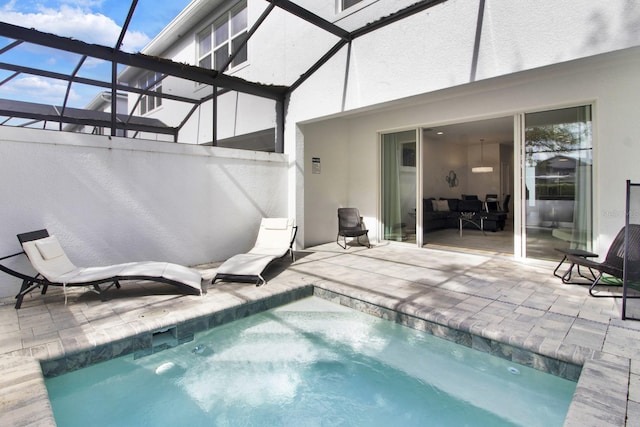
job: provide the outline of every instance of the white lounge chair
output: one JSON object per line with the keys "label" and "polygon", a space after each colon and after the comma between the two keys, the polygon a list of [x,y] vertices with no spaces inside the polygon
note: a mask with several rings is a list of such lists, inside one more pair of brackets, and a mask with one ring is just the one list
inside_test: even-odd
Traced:
{"label": "white lounge chair", "polygon": [[217,280],[239,281],[244,282],[255,282],[259,286],[267,283],[262,273],[272,261],[290,254],[293,262],[295,257],[292,248],[298,228],[294,224],[294,220],[290,218],[263,218],[254,247],[246,253],[236,255],[230,258],[218,267],[216,274],[212,281],[212,285]]}
{"label": "white lounge chair", "polygon": [[[65,290],[67,286],[89,286],[104,299],[104,293],[113,286],[120,288],[120,281],[129,280],[147,280],[171,284],[179,287],[190,293],[199,295],[203,294],[201,274],[196,270],[180,265],[164,262],[134,262],[98,267],[77,267],[68,258],[56,237],[48,234],[47,230],[40,230],[18,235],[24,251],[38,275],[32,278],[24,275],[18,276],[24,279],[21,291],[16,298],[21,302],[24,295],[39,286],[43,286],[42,294],[46,292],[47,286],[52,285],[62,286]],[[100,284],[111,283],[105,288],[101,288]]]}

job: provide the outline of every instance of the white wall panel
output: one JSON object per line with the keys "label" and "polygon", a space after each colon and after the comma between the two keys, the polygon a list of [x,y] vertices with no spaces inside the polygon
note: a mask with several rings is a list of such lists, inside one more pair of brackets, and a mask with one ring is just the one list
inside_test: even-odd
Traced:
{"label": "white wall panel", "polygon": [[[21,251],[16,234],[42,228],[59,237],[71,260],[78,266],[100,265],[143,260],[167,261],[187,265],[223,260],[234,254],[246,251],[253,245],[260,219],[269,216],[287,216],[287,155],[187,145],[3,127],[0,131],[0,178],[4,184],[0,188],[0,220],[0,254],[6,255]],[[10,277],[0,273],[0,296],[16,295],[20,285]]]}
{"label": "white wall panel", "polygon": [[[357,205],[365,217],[375,218],[377,214],[378,133],[413,127],[424,127],[496,117],[502,117],[522,112],[544,110],[593,103],[594,107],[594,205],[596,252],[606,252],[611,241],[624,222],[624,187],[626,178],[640,183],[640,171],[637,167],[637,160],[640,156],[640,121],[640,108],[635,91],[631,89],[637,87],[637,71],[640,67],[640,48],[633,48],[479,82],[410,98],[392,103],[380,104],[373,110],[369,107],[336,117],[313,121],[313,132],[297,139],[304,142],[305,157],[325,140],[319,136],[338,125],[342,130],[346,119],[348,140],[348,163],[359,163],[358,174],[349,174],[348,204]],[[306,212],[317,210],[345,190],[334,188],[334,195],[328,187],[317,193],[307,191],[304,195]],[[335,238],[333,229],[315,230],[315,244],[323,235],[325,243]],[[309,170],[305,170],[303,179],[311,179]]]}

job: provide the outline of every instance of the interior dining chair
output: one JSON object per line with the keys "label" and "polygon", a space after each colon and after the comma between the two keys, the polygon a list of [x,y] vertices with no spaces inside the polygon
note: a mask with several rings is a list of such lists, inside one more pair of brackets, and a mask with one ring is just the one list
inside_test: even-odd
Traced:
{"label": "interior dining chair", "polygon": [[503,211],[507,213],[509,212],[509,204],[511,197],[510,193],[509,195],[508,193],[505,197],[502,208]]}

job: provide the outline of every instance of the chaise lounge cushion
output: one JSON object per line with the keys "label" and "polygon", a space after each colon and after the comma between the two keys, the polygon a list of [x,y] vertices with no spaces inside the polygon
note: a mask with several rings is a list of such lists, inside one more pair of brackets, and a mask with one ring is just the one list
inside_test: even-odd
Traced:
{"label": "chaise lounge cushion", "polygon": [[292,230],[294,226],[294,220],[291,218],[262,218],[260,229],[253,248],[248,253],[254,255],[266,255],[278,258],[284,256],[289,252],[292,235]]}
{"label": "chaise lounge cushion", "polygon": [[23,243],[23,248],[27,256],[31,262],[34,268],[48,280],[52,282],[57,282],[56,278],[78,269],[67,257],[54,234],[48,237],[41,239]]}
{"label": "chaise lounge cushion", "polygon": [[106,266],[88,267],[76,267],[69,259],[60,245],[56,237],[52,235],[38,240],[27,241],[22,244],[24,250],[35,270],[53,284],[74,285],[80,285],[101,282],[135,279],[140,280],[153,280],[175,282],[176,285],[183,285],[202,294],[201,280],[201,274],[197,271],[184,266],[165,262],[132,262]]}
{"label": "chaise lounge cushion", "polygon": [[64,252],[62,249],[55,236],[50,236],[49,238],[45,238],[36,242],[35,244],[42,257],[46,260],[50,260],[64,256]]}
{"label": "chaise lounge cushion", "polygon": [[218,268],[216,273],[221,276],[228,275],[254,277],[260,275],[274,258],[269,255],[262,255],[247,253],[243,254],[238,254],[228,259]]}
{"label": "chaise lounge cushion", "polygon": [[212,284],[219,280],[254,281],[258,285],[267,283],[262,273],[272,261],[289,253],[293,256],[292,246],[294,241],[297,229],[293,218],[262,218],[260,226],[254,247],[246,253],[234,255],[219,266],[213,279]]}

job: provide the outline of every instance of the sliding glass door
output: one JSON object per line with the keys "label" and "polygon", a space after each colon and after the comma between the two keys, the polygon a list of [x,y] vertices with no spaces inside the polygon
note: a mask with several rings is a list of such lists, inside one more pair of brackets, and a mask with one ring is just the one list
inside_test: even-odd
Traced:
{"label": "sliding glass door", "polygon": [[416,129],[395,133],[383,134],[381,144],[381,211],[382,235],[384,240],[401,241],[416,243],[416,213],[418,156],[417,133]]}
{"label": "sliding glass door", "polygon": [[523,186],[524,208],[523,217],[526,235],[525,252],[527,257],[547,259],[556,259],[558,255],[554,248],[576,248],[591,250],[593,235],[592,212],[592,169],[593,165],[592,146],[592,122],[590,105],[535,113],[525,114],[524,138],[524,167]]}

